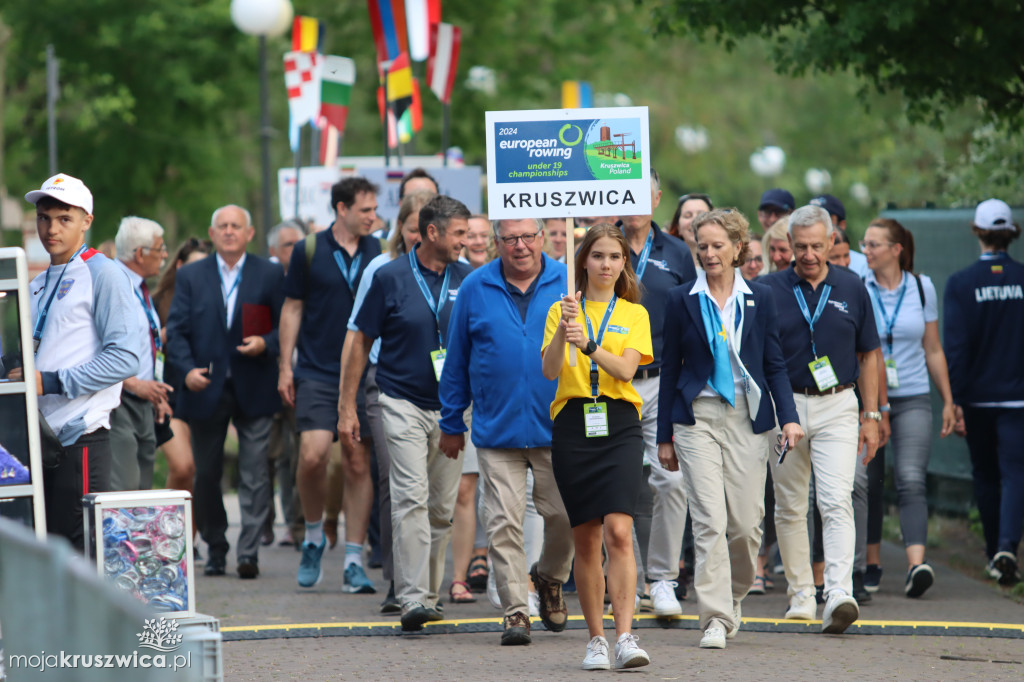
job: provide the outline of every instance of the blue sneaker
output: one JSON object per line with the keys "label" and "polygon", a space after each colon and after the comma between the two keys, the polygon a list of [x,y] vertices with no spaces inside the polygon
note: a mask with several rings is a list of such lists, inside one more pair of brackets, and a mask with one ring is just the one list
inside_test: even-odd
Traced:
{"label": "blue sneaker", "polygon": [[367,576],[363,568],[356,563],[350,563],[346,568],[344,574],[343,591],[347,593],[366,594],[372,594],[377,592],[372,582]]}
{"label": "blue sneaker", "polygon": [[877,564],[867,564],[865,573],[864,574],[864,588],[870,593],[878,592],[883,572],[882,567]]}
{"label": "blue sneaker", "polygon": [[316,586],[322,581],[322,574],[321,561],[324,550],[326,546],[326,539],[319,546],[306,542],[302,542],[301,553],[301,558],[297,576],[299,586],[307,588],[311,588]]}

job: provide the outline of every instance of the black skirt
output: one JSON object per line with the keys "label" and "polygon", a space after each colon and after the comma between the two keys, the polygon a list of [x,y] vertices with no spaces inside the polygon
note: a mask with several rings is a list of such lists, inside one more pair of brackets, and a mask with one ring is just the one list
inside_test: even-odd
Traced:
{"label": "black skirt", "polygon": [[578,526],[594,519],[601,519],[609,513],[623,513],[634,517],[643,479],[643,437],[637,409],[632,403],[600,397],[597,402],[607,403],[609,433],[607,437],[586,438],[584,422],[584,406],[590,399],[572,398],[564,405],[553,422],[552,437],[552,462],[554,475],[572,527]]}

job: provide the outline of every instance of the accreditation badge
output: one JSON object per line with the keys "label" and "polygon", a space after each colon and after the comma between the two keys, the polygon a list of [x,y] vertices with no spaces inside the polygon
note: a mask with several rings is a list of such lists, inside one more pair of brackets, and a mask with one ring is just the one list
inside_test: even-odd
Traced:
{"label": "accreditation badge", "polygon": [[157,351],[154,363],[154,380],[160,383],[164,383],[164,376],[165,356],[163,351]]}
{"label": "accreditation badge", "polygon": [[827,355],[812,361],[808,365],[819,391],[825,391],[838,385],[838,379]]}
{"label": "accreditation badge", "polygon": [[446,350],[442,347],[441,349],[430,352],[430,356],[436,379],[439,384],[446,356]]}
{"label": "accreditation badge", "polygon": [[607,403],[588,403],[584,405],[585,427],[585,434],[587,438],[598,437],[607,437],[609,434],[609,427],[607,409]]}
{"label": "accreditation badge", "polygon": [[899,388],[899,384],[897,367],[894,359],[890,358],[885,361],[885,366],[887,382],[887,387],[891,389],[895,388]]}

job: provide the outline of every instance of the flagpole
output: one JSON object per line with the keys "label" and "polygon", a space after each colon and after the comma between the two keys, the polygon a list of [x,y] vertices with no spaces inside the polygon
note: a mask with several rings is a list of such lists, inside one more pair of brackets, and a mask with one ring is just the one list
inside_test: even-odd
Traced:
{"label": "flagpole", "polygon": [[449,146],[450,122],[450,104],[446,102],[442,104],[443,116],[442,141],[442,148],[443,166],[448,167],[448,161],[447,150]]}
{"label": "flagpole", "polygon": [[321,129],[315,124],[311,124],[312,129],[310,151],[310,166],[319,166],[320,137],[322,133]]}
{"label": "flagpole", "polygon": [[384,68],[384,96],[383,121],[383,139],[385,168],[390,166],[389,134],[390,116],[390,105],[388,99],[388,68],[391,66],[389,61]]}
{"label": "flagpole", "polygon": [[[569,297],[575,297],[575,251],[574,228],[574,218],[569,216],[566,220],[566,257],[567,279],[567,289]],[[570,367],[576,367],[576,349],[572,344],[568,344],[567,348],[569,356],[569,361]]]}
{"label": "flagpole", "polygon": [[294,210],[293,217],[301,219],[299,214],[300,196],[300,178],[302,126],[300,126],[298,131],[299,137],[299,143],[294,153],[295,175],[295,191]]}

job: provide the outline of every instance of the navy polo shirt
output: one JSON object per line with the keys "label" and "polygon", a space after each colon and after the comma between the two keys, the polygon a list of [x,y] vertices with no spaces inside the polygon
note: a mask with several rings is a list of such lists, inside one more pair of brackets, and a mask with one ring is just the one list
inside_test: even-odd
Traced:
{"label": "navy polo shirt", "polygon": [[507,290],[515,303],[523,323],[525,324],[529,305],[538,282],[540,280],[545,268],[545,261],[542,257],[540,271],[531,283],[525,292],[520,290],[518,287],[509,282],[504,273],[503,263],[499,261],[499,270]]}
{"label": "navy polo shirt", "polygon": [[[355,324],[370,339],[380,338],[381,344],[378,359],[376,380],[381,390],[389,396],[407,400],[423,410],[441,410],[437,384],[430,353],[438,349],[438,325],[414,276],[409,257],[403,255],[380,268],[375,274],[365,300],[356,317]],[[470,265],[456,262],[446,266],[451,273],[441,310],[440,329],[442,340],[447,344],[447,329],[452,309],[463,279],[473,271]],[[415,262],[436,303],[445,276],[426,269],[414,255]]]}
{"label": "navy polo shirt", "polygon": [[[315,249],[311,264],[308,268],[304,241],[297,242],[293,251],[284,286],[285,297],[303,300],[303,314],[297,342],[298,358],[294,373],[296,378],[337,384],[339,380],[341,351],[347,331],[346,324],[352,310],[355,294],[364,270],[370,261],[381,253],[380,241],[370,236],[360,237],[355,256],[351,256],[335,239],[330,228],[315,234]],[[341,254],[346,268],[350,268],[355,257],[361,258],[351,289],[333,256],[336,252]]]}
{"label": "navy polo shirt", "polygon": [[854,383],[860,374],[857,354],[876,350],[880,344],[869,294],[860,278],[846,268],[829,266],[825,279],[813,291],[807,281],[799,277],[793,267],[766,276],[761,282],[770,287],[777,304],[777,315],[781,344],[792,386],[796,390],[807,388],[815,389],[816,385],[808,365],[814,359],[809,326],[801,311],[793,287],[798,283],[805,298],[809,312],[813,316],[826,283],[831,286],[828,302],[815,326],[814,342],[819,357],[827,355],[835,372],[839,385]]}
{"label": "navy polo shirt", "polygon": [[[642,296],[641,303],[647,311],[650,321],[654,360],[640,369],[660,369],[663,343],[664,319],[669,290],[684,283],[695,280],[697,275],[690,248],[681,240],[661,231],[653,221],[651,226],[654,236],[646,268],[641,281]],[[637,271],[640,261],[640,254],[630,252],[632,268]],[[622,228],[621,220],[616,224]]]}

